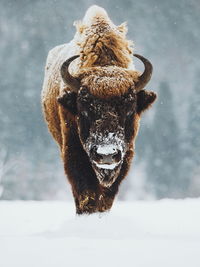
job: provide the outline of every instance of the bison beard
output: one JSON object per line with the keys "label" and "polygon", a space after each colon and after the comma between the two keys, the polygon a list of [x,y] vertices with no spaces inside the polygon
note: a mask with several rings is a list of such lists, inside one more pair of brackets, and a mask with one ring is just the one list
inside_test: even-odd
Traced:
{"label": "bison beard", "polygon": [[[156,93],[143,89],[150,79],[152,71],[152,65],[148,60],[139,55],[134,55],[144,63],[145,69],[142,75],[129,67],[132,62],[133,53],[130,47],[130,42],[125,39],[125,25],[115,26],[109,19],[105,11],[99,7],[94,6],[89,9],[83,22],[77,26],[77,33],[71,43],[54,48],[50,53],[47,60],[44,84],[42,94],[42,101],[45,118],[49,129],[53,137],[59,145],[64,165],[65,172],[71,185],[76,207],[76,211],[79,215],[83,213],[104,212],[111,208],[120,183],[125,177],[129,169],[134,153],[134,145],[139,126],[141,114],[156,100]],[[68,71],[71,63],[75,70],[73,75]],[[78,51],[78,55],[74,55],[74,51]],[[65,55],[69,55],[67,61]]]}

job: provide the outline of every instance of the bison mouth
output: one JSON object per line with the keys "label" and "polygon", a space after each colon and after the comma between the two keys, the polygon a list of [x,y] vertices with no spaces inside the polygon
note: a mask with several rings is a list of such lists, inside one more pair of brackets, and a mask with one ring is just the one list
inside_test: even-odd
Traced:
{"label": "bison mouth", "polygon": [[103,164],[100,164],[96,162],[93,163],[97,166],[95,167],[98,167],[98,169],[102,169],[111,170],[115,169],[119,164],[120,163]]}
{"label": "bison mouth", "polygon": [[121,168],[121,162],[108,164],[100,164],[96,162],[93,161],[92,165],[95,172],[98,180],[100,184],[101,185],[108,188],[112,186],[113,182],[114,183],[118,176]]}

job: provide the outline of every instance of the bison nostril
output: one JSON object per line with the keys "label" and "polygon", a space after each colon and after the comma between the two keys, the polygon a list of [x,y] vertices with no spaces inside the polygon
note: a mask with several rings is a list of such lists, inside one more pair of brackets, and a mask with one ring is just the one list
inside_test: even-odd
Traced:
{"label": "bison nostril", "polygon": [[95,157],[98,161],[103,160],[103,155],[101,155],[96,152],[95,153]]}
{"label": "bison nostril", "polygon": [[121,152],[122,151],[118,150],[112,155],[112,159],[116,161],[117,162],[119,162],[121,159]]}
{"label": "bison nostril", "polygon": [[103,155],[97,153],[97,148],[94,146],[91,150],[91,155],[93,159],[94,160],[98,162],[99,161],[103,160]]}

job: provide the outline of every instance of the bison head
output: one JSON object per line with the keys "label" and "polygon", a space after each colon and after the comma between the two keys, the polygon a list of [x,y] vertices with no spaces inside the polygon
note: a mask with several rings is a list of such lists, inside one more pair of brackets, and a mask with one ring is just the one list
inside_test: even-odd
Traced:
{"label": "bison head", "polygon": [[109,188],[114,182],[118,176],[125,158],[126,152],[133,149],[132,145],[138,130],[140,114],[153,103],[156,98],[156,94],[142,89],[150,79],[152,71],[152,65],[148,60],[138,55],[134,55],[142,60],[145,66],[145,71],[135,83],[133,80],[130,71],[122,69],[118,67],[94,67],[89,69],[84,72],[77,78],[72,77],[68,70],[69,65],[77,56],[71,58],[64,62],[61,68],[61,77],[70,89],[70,91],[65,91],[63,95],[58,98],[58,102],[75,116],[78,131],[81,142],[91,162],[93,168],[101,185]]}

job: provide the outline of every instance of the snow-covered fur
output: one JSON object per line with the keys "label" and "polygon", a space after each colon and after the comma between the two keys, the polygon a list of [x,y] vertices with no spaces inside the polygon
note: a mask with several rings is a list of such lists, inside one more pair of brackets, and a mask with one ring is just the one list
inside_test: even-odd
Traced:
{"label": "snow-covered fur", "polygon": [[82,22],[76,22],[75,24],[77,28],[77,39],[79,40],[78,44],[80,47],[81,62],[80,67],[105,66],[112,65],[124,68],[128,68],[132,60],[133,46],[131,41],[129,41],[125,38],[127,30],[126,27],[126,23],[119,26],[114,25],[108,16],[104,9],[100,8],[96,6],[92,6],[87,12]]}
{"label": "snow-covered fur", "polygon": [[133,82],[138,80],[138,72],[125,69],[114,66],[108,66],[104,67],[93,67],[85,69],[81,69],[79,72],[79,78],[81,79],[82,83],[83,86],[87,86],[89,90],[92,94],[96,96],[105,98],[113,96],[120,96],[126,93],[128,90],[133,84]]}
{"label": "snow-covered fur", "polygon": [[[126,175],[134,152],[134,141],[137,134],[141,112],[153,103],[156,97],[154,93],[145,91],[136,92],[134,85],[138,80],[140,74],[134,70],[133,60],[133,47],[132,42],[126,39],[126,25],[115,26],[112,22],[104,9],[97,6],[93,6],[88,9],[83,20],[75,23],[77,31],[73,39],[70,43],[58,46],[50,51],[47,60],[42,95],[43,110],[50,131],[60,148],[66,174],[71,184],[78,214],[85,213],[100,212],[110,209],[120,183]],[[81,55],[71,63],[69,69],[70,73],[80,81],[80,88],[78,93],[73,92],[62,80],[60,69],[64,61],[75,55]],[[114,155],[109,152],[98,155],[102,149],[102,142],[104,148],[112,148]],[[110,164],[102,163],[106,159]]]}

